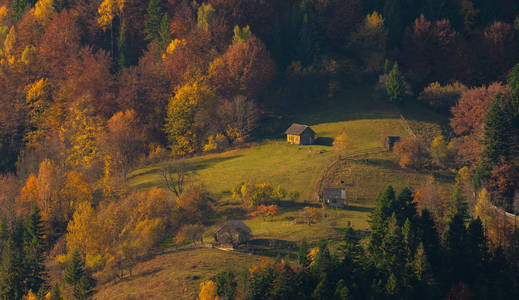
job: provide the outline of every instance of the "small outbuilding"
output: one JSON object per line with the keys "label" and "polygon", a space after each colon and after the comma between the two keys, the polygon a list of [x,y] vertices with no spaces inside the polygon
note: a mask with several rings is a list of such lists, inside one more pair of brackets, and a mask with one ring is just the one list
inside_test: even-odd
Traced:
{"label": "small outbuilding", "polygon": [[222,245],[229,245],[234,248],[241,244],[243,244],[250,240],[251,236],[251,232],[250,228],[245,225],[242,221],[238,220],[230,221],[227,222],[215,232],[214,237],[216,242]]}
{"label": "small outbuilding", "polygon": [[384,140],[384,147],[386,151],[392,151],[395,144],[400,141],[401,138],[398,136],[387,136]]}
{"label": "small outbuilding", "polygon": [[346,205],[346,190],[343,188],[324,188],[321,194],[320,199],[327,207],[336,208],[344,208]]}
{"label": "small outbuilding", "polygon": [[316,134],[309,126],[301,124],[294,123],[284,132],[287,136],[287,142],[291,144],[306,145],[310,145],[314,143],[317,137]]}

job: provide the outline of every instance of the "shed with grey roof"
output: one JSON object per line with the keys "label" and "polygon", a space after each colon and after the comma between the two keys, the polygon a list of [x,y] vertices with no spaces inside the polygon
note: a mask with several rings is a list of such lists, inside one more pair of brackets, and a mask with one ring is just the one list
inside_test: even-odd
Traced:
{"label": "shed with grey roof", "polygon": [[309,126],[301,124],[294,123],[284,132],[287,136],[287,142],[291,144],[306,145],[310,145],[314,143],[316,139],[316,134]]}

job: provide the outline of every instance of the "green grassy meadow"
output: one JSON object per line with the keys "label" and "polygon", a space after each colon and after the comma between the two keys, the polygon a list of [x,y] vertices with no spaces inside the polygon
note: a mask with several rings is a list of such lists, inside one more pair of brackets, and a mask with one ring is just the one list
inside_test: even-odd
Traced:
{"label": "green grassy meadow", "polygon": [[[348,224],[363,231],[368,228],[368,218],[378,193],[390,183],[397,191],[406,186],[417,187],[424,183],[429,175],[401,169],[398,165],[392,152],[383,152],[383,138],[388,135],[409,136],[408,130],[400,117],[400,109],[372,96],[372,88],[356,88],[321,103],[314,103],[291,112],[274,121],[273,128],[279,128],[278,138],[263,139],[245,148],[231,150],[223,153],[207,154],[187,159],[187,163],[195,170],[188,176],[188,184],[202,184],[216,199],[215,209],[220,212],[239,205],[231,199],[231,189],[244,181],[280,185],[289,191],[298,191],[302,197],[291,206],[283,205],[280,215],[267,219],[242,216],[256,240],[280,240],[295,244],[305,239],[310,242],[326,239],[332,243],[340,237]],[[260,259],[262,255],[227,252],[216,249],[181,249],[160,255],[138,264],[135,276],[127,280],[103,285],[96,296],[97,299],[121,299],[122,295],[127,299],[192,299],[201,282],[220,271],[237,266],[241,268],[251,265]],[[349,198],[349,208],[340,210],[327,209],[321,222],[312,225],[295,224],[295,220],[306,205],[319,206],[314,197],[320,176],[324,178],[322,186],[345,187]],[[284,129],[292,122],[307,124],[319,135],[318,144],[309,146],[288,145],[283,138]],[[404,108],[404,114],[411,116],[408,124],[415,132],[423,129],[426,134],[437,135],[441,130],[441,126],[434,122],[435,114],[427,111],[422,114],[420,105]],[[130,177],[130,185],[137,189],[146,189],[156,186],[163,186],[159,165],[153,165],[135,170]],[[347,156],[325,172],[328,165],[338,157],[332,146],[332,139],[343,132],[347,134],[349,143]],[[206,229],[203,242],[211,243],[215,229],[228,217],[220,213],[220,219]],[[290,255],[285,251],[279,251],[276,255]],[[423,120],[418,117],[422,115],[426,116]]]}

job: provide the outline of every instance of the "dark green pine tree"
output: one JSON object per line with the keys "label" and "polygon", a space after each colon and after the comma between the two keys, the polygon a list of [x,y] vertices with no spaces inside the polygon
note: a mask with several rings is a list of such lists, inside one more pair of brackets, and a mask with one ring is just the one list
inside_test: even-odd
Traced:
{"label": "dark green pine tree", "polygon": [[444,256],[444,269],[445,273],[443,277],[445,281],[446,286],[451,286],[465,280],[467,267],[466,247],[467,237],[465,222],[462,215],[456,214],[451,219],[448,225],[448,229],[444,232],[442,241]]}
{"label": "dark green pine tree", "polygon": [[66,283],[73,286],[79,283],[79,282],[82,276],[83,277],[85,273],[84,264],[83,260],[82,260],[79,252],[75,251],[72,256],[72,260],[71,261],[66,268],[65,273],[65,283]]}
{"label": "dark green pine tree", "polygon": [[17,20],[23,13],[26,8],[29,4],[29,1],[27,0],[13,0],[11,3],[11,17]]}
{"label": "dark green pine tree", "polygon": [[412,221],[416,219],[417,214],[416,207],[416,203],[413,201],[414,199],[412,191],[406,187],[399,193],[393,210],[396,214],[397,220],[399,225],[402,226],[406,220]]}
{"label": "dark green pine tree", "polygon": [[61,293],[58,284],[57,284],[51,289],[50,294],[50,296],[48,300],[63,300],[62,296],[61,298]]}
{"label": "dark green pine tree", "polygon": [[319,300],[323,300],[332,299],[335,291],[331,282],[330,281],[326,272],[322,272],[324,273],[320,273],[320,277],[317,285],[314,290],[312,294],[312,299]]}
{"label": "dark green pine tree", "polygon": [[344,300],[354,299],[353,298],[350,291],[350,290],[347,286],[343,279],[340,279],[336,286],[335,295],[335,299]]}
{"label": "dark green pine tree", "polygon": [[167,13],[164,13],[161,19],[161,20],[158,33],[157,41],[157,45],[160,51],[161,50],[165,50],[168,45],[170,41],[170,37],[169,24],[168,17]]}
{"label": "dark green pine tree", "polygon": [[0,241],[6,240],[8,235],[7,224],[5,218],[1,218],[0,221]]}
{"label": "dark green pine tree", "polygon": [[91,277],[87,275],[83,275],[79,280],[79,282],[74,286],[73,293],[75,299],[80,300],[85,300],[90,298],[94,293],[95,281]]}
{"label": "dark green pine tree", "polygon": [[237,283],[236,278],[234,272],[229,271],[219,273],[215,276],[213,280],[217,286],[217,293],[219,297],[225,300],[232,300],[236,298],[237,287]]}
{"label": "dark green pine tree", "polygon": [[127,32],[126,25],[124,20],[123,18],[120,28],[119,37],[117,42],[118,52],[118,60],[119,68],[122,69],[128,66],[128,58],[129,54],[128,52],[129,50],[127,42]]}
{"label": "dark green pine tree", "polygon": [[392,69],[389,74],[387,79],[386,86],[386,93],[390,101],[396,104],[400,104],[404,101],[405,95],[405,87],[402,75],[398,67],[398,63],[395,62]]}
{"label": "dark green pine tree", "polygon": [[165,6],[163,0],[150,0],[147,10],[147,14],[146,15],[144,25],[145,25],[146,37],[145,35],[146,40],[155,40],[159,39],[159,35],[162,19],[166,11]]}
{"label": "dark green pine tree", "polygon": [[404,275],[402,271],[405,270],[405,266],[407,262],[407,254],[405,249],[404,240],[401,229],[397,222],[395,215],[393,215],[390,220],[387,227],[387,232],[382,241],[381,250],[381,258],[380,265],[384,267],[388,272],[395,272],[400,275],[399,280],[403,278]]}
{"label": "dark green pine tree", "polygon": [[501,94],[498,94],[492,102],[488,111],[485,122],[483,143],[485,147],[483,151],[480,164],[476,172],[475,181],[479,181],[489,177],[493,166],[497,166],[501,158],[502,157],[508,159],[512,146],[510,133],[512,129],[510,121],[503,107],[503,98]]}
{"label": "dark green pine tree", "polygon": [[420,295],[426,299],[438,299],[438,295],[433,271],[428,257],[423,244],[421,242],[417,248],[416,253],[413,260],[412,265],[416,278],[418,282],[416,285],[416,295]]}
{"label": "dark green pine tree", "polygon": [[448,205],[448,219],[452,218],[455,214],[460,214],[466,222],[469,218],[468,207],[462,187],[460,182],[458,180],[454,187],[453,193]]}
{"label": "dark green pine tree", "polygon": [[467,283],[470,284],[476,283],[477,277],[485,273],[486,264],[489,257],[487,245],[487,240],[485,236],[483,226],[481,220],[478,218],[472,220],[469,224],[467,230],[467,235],[466,250],[465,254],[467,259],[467,264],[468,268],[466,271],[468,278]]}
{"label": "dark green pine tree", "polygon": [[53,3],[54,8],[58,13],[65,9],[67,9],[69,6],[69,1],[67,0],[54,0]]}
{"label": "dark green pine tree", "polygon": [[23,269],[25,280],[25,286],[27,290],[38,291],[43,288],[46,280],[45,262],[43,233],[43,229],[39,207],[34,206],[33,211],[26,221],[26,227],[24,241],[24,250]]}
{"label": "dark green pine tree", "polygon": [[417,236],[416,229],[415,227],[409,219],[406,219],[403,226],[402,227],[402,232],[404,244],[406,255],[406,259],[409,265],[411,263],[414,257],[414,255],[418,245],[418,241]]}
{"label": "dark green pine tree", "polygon": [[94,292],[95,282],[85,268],[85,264],[78,251],[75,251],[73,254],[72,259],[65,271],[65,283],[73,286],[74,296],[76,299],[80,300],[89,298]]}
{"label": "dark green pine tree", "polygon": [[16,249],[14,241],[10,237],[3,248],[0,267],[0,299],[11,299],[16,300],[21,299],[25,292],[23,283],[22,268],[21,258],[18,249]]}
{"label": "dark green pine tree", "polygon": [[428,257],[430,263],[435,273],[435,275],[439,274],[440,264],[441,259],[440,246],[440,241],[437,229],[436,228],[435,223],[431,215],[427,209],[422,210],[421,215],[417,222],[417,231],[418,239],[423,245]]}
{"label": "dark green pine tree", "polygon": [[305,238],[303,240],[300,245],[298,251],[297,260],[299,264],[303,266],[307,266],[309,263],[307,257],[308,252],[310,248]]}
{"label": "dark green pine tree", "polygon": [[393,213],[393,209],[395,205],[395,194],[394,190],[392,186],[388,186],[378,197],[376,206],[370,217],[369,224],[370,222],[370,235],[369,239],[368,250],[372,257],[377,258],[380,254],[380,246],[383,239],[386,233],[388,221],[391,217]]}

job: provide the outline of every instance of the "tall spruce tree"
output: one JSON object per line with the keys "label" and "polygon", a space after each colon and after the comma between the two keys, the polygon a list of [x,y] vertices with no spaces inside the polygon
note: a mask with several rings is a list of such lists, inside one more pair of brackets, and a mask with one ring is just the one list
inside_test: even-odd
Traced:
{"label": "tall spruce tree", "polygon": [[0,266],[0,298],[17,300],[22,298],[25,293],[23,275],[21,256],[18,249],[16,249],[14,241],[10,237],[3,248]]}
{"label": "tall spruce tree", "polygon": [[74,286],[79,283],[80,279],[85,275],[85,268],[84,263],[80,255],[79,251],[74,251],[71,261],[67,266],[65,270],[65,279],[64,277],[65,283],[66,283],[72,286]]}
{"label": "tall spruce tree", "polygon": [[169,24],[168,17],[167,13],[164,13],[161,19],[157,39],[157,43],[158,47],[160,50],[164,50],[168,45],[170,41],[170,37]]}
{"label": "tall spruce tree", "polygon": [[393,213],[393,208],[395,205],[395,194],[394,190],[392,186],[388,186],[378,197],[377,201],[376,206],[370,217],[369,224],[370,222],[370,234],[368,247],[368,251],[375,257],[379,255],[380,253],[379,249],[383,238],[386,232],[388,221],[391,217]]}
{"label": "tall spruce tree", "polygon": [[163,0],[150,0],[147,10],[147,14],[146,15],[144,25],[145,25],[146,37],[145,35],[146,40],[156,40],[159,38],[159,34],[162,20],[163,17],[166,12],[165,6]]}
{"label": "tall spruce tree", "polygon": [[43,233],[43,229],[39,207],[34,206],[33,211],[26,221],[26,227],[24,241],[24,253],[23,266],[25,281],[25,286],[27,290],[38,291],[44,286],[46,280],[45,261]]}
{"label": "tall spruce tree", "polygon": [[405,87],[402,74],[399,70],[398,64],[399,63],[395,62],[392,69],[389,74],[387,79],[386,86],[386,93],[390,101],[396,104],[400,104],[404,101],[405,95]]}
{"label": "tall spruce tree", "polygon": [[451,219],[445,232],[444,232],[442,241],[444,254],[444,269],[445,273],[443,276],[446,286],[450,286],[459,282],[465,280],[466,275],[467,259],[465,253],[467,238],[465,223],[462,215],[456,214]]}
{"label": "tall spruce tree", "polygon": [[88,299],[94,292],[93,288],[95,287],[95,280],[91,277],[89,273],[85,268],[85,264],[78,251],[75,251],[73,254],[72,259],[65,271],[65,282],[73,287],[73,291],[74,297],[78,300]]}
{"label": "tall spruce tree", "polygon": [[118,60],[119,68],[121,69],[128,66],[129,58],[129,51],[127,39],[127,34],[126,23],[124,19],[123,19],[121,23],[118,41],[117,40],[118,52]]}
{"label": "tall spruce tree", "polygon": [[55,284],[51,290],[50,293],[48,300],[63,300],[58,284]]}
{"label": "tall spruce tree", "polygon": [[476,173],[475,181],[481,181],[481,180],[489,177],[493,166],[498,165],[501,158],[508,159],[512,147],[510,131],[511,133],[511,124],[504,108],[503,98],[501,94],[497,94],[491,104],[485,120],[484,135],[483,143],[485,147],[482,153],[481,161]]}

